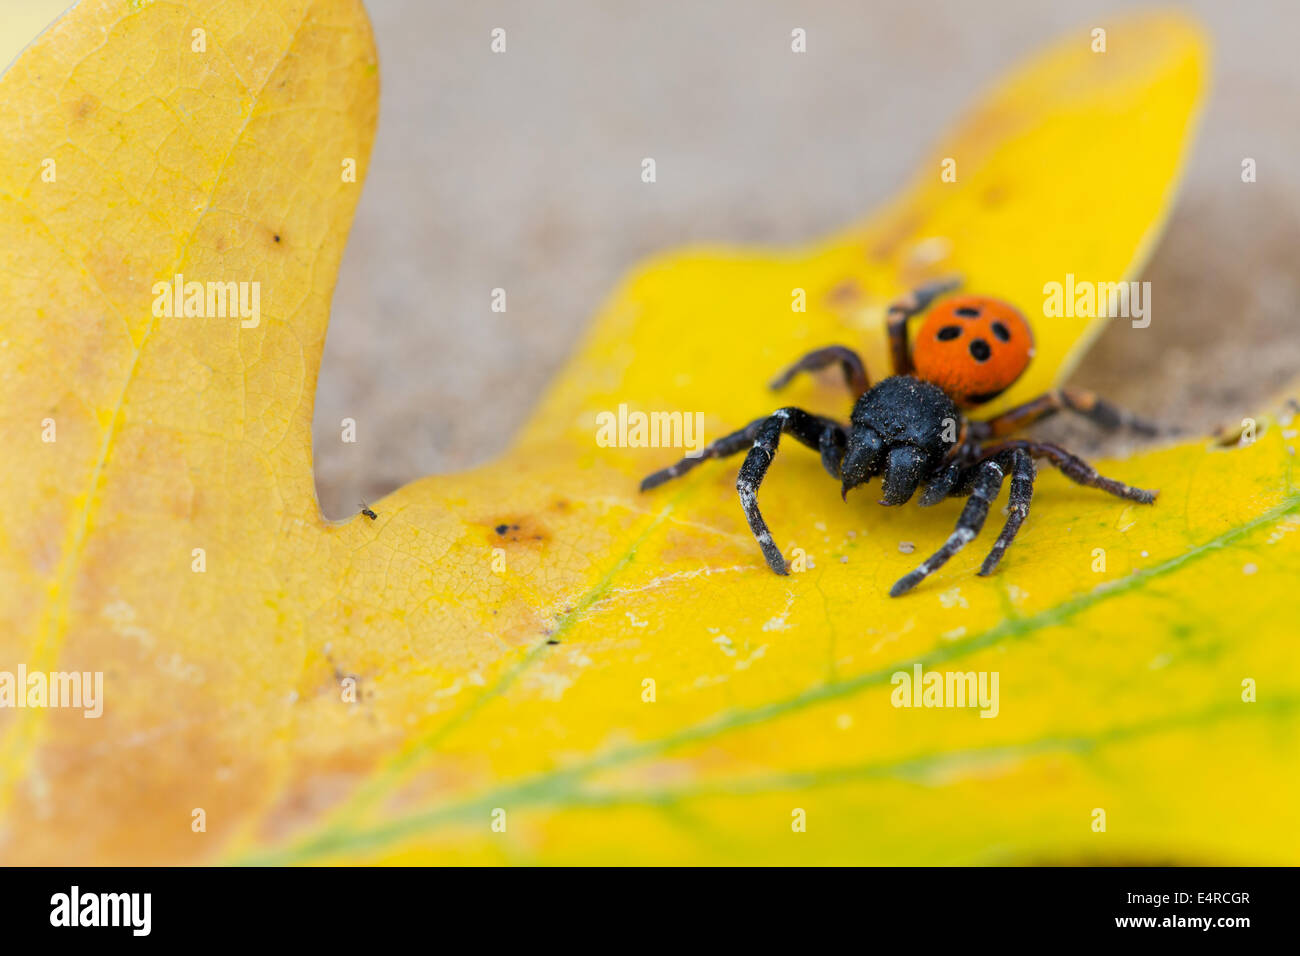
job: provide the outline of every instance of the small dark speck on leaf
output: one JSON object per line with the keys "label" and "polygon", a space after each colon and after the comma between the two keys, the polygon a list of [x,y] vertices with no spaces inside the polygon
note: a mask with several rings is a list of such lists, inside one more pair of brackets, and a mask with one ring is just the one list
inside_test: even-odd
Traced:
{"label": "small dark speck on leaf", "polygon": [[489,528],[487,538],[495,545],[500,543],[513,544],[521,544],[531,547],[540,547],[550,540],[549,532],[531,514],[516,517],[496,515],[491,521],[484,522]]}
{"label": "small dark speck on leaf", "polygon": [[547,644],[550,645],[559,645],[560,641],[553,639],[548,639]]}
{"label": "small dark speck on leaf", "polygon": [[279,234],[275,234],[274,236],[274,240],[277,244],[278,243],[282,240]]}

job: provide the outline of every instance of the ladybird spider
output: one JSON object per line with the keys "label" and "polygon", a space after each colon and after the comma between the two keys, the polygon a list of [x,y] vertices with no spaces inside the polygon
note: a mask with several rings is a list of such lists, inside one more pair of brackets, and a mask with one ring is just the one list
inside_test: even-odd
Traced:
{"label": "ladybird spider", "polygon": [[1031,329],[1022,314],[1006,302],[981,296],[954,296],[936,303],[918,332],[915,349],[909,349],[907,322],[959,284],[951,278],[923,286],[890,306],[886,322],[894,374],[871,387],[861,356],[845,346],[829,346],[807,354],[770,383],[779,390],[799,373],[817,371],[838,363],[856,399],[848,425],[793,407],[785,407],[707,445],[698,457],[686,458],[643,479],[642,492],[687,472],[706,459],[726,457],[749,447],[736,484],[748,524],[773,572],[784,575],[789,570],[757,506],[756,495],[784,432],[820,454],[826,471],[841,482],[842,497],[877,474],[882,477],[882,505],[903,505],[923,485],[920,506],[931,506],[948,497],[968,497],[954,531],[939,550],[891,587],[891,597],[906,594],[978,535],[1008,472],[1011,480],[1006,523],[978,573],[991,575],[1027,516],[1035,474],[1034,458],[1044,458],[1074,482],[1143,504],[1152,504],[1157,494],[1104,477],[1084,461],[1058,445],[1030,440],[1002,440],[1017,430],[1067,409],[1110,431],[1124,426],[1151,436],[1157,428],[1080,389],[1057,389],[985,421],[968,420],[961,412],[993,400],[1020,377],[1034,353]]}

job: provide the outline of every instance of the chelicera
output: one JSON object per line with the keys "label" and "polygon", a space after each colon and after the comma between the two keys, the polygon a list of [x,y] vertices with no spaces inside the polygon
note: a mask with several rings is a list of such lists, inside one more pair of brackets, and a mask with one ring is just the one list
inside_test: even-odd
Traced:
{"label": "chelicera", "polygon": [[[969,420],[964,413],[996,398],[1020,377],[1034,355],[1032,330],[1022,314],[1010,304],[994,298],[965,295],[938,299],[958,285],[953,279],[925,285],[889,307],[887,328],[894,374],[871,386],[861,356],[845,346],[829,346],[807,354],[771,382],[773,390],[785,386],[795,375],[839,365],[856,400],[848,424],[787,406],[709,444],[698,457],[686,458],[645,478],[640,487],[643,492],[681,475],[706,460],[749,450],[738,475],[737,488],[748,523],[772,571],[784,575],[789,569],[757,505],[756,495],[784,433],[819,453],[826,471],[841,483],[841,495],[879,475],[882,505],[902,505],[921,489],[920,506],[931,506],[949,497],[968,497],[954,531],[940,549],[892,586],[891,596],[906,594],[978,535],[1006,477],[1011,476],[1006,523],[978,573],[991,575],[1027,517],[1036,472],[1033,459],[1044,459],[1073,481],[1142,504],[1152,504],[1157,494],[1102,476],[1086,462],[1057,444],[1008,437],[1030,424],[1064,410],[1080,414],[1107,431],[1127,427],[1150,436],[1157,428],[1080,389],[1060,388],[984,421]],[[906,323],[932,306],[911,349]]]}

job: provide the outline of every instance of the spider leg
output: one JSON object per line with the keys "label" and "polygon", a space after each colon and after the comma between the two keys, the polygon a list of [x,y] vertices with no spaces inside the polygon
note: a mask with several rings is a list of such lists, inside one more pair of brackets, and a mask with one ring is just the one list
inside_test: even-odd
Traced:
{"label": "spider leg", "polygon": [[1110,431],[1127,428],[1139,434],[1153,436],[1162,431],[1158,426],[1114,406],[1087,390],[1065,388],[1048,392],[1029,402],[1011,409],[985,422],[972,423],[972,435],[977,440],[1003,437],[1029,425],[1052,416],[1061,411],[1068,411],[1081,415],[1105,430]]}
{"label": "spider leg", "polygon": [[1031,456],[1022,449],[1014,449],[1011,454],[1010,460],[1012,472],[1008,504],[1008,516],[1002,531],[978,572],[979,576],[988,576],[992,574],[1007,548],[1012,542],[1027,516],[1036,475]]}
{"label": "spider leg", "polygon": [[838,481],[841,477],[841,467],[846,452],[847,436],[847,428],[832,420],[822,419],[824,426],[818,441],[818,446],[821,456],[823,466],[828,473]]}
{"label": "spider leg", "polygon": [[985,523],[991,502],[996,498],[1005,476],[1004,465],[1010,456],[1000,455],[995,458],[986,458],[975,466],[973,484],[969,498],[959,518],[955,529],[942,547],[914,570],[898,580],[890,590],[890,596],[897,597],[911,590],[975,538]]}
{"label": "spider leg", "polygon": [[799,373],[805,371],[819,371],[837,362],[841,364],[845,383],[855,396],[859,396],[868,390],[870,384],[864,363],[858,353],[844,346],[835,345],[816,350],[805,355],[770,382],[769,387],[774,390],[779,390],[787,384]]}
{"label": "spider leg", "polygon": [[951,495],[959,480],[969,468],[969,463],[958,458],[941,468],[934,477],[929,480],[918,504],[923,507],[933,506]]}
{"label": "spider leg", "polygon": [[1099,489],[1121,498],[1145,504],[1152,504],[1160,491],[1140,489],[1101,475],[1087,462],[1063,448],[1052,443],[1024,440],[1013,440],[984,450],[985,456],[996,456],[1009,449],[1022,449],[1035,458],[1046,458],[1068,478],[1081,485]]}
{"label": "spider leg", "polygon": [[[688,472],[706,460],[726,457],[752,447],[762,427],[776,416],[772,415],[756,419],[743,428],[720,438],[706,446],[698,457],[686,457],[674,464],[648,476],[641,482],[640,491],[645,492]],[[791,430],[791,434],[808,447],[821,452],[823,467],[838,480],[846,442],[845,427],[831,419],[813,415],[796,408],[786,408],[777,412],[801,416],[798,432]]]}
{"label": "spider leg", "polygon": [[890,305],[887,315],[887,328],[894,374],[909,374],[914,371],[911,358],[907,330],[908,320],[924,311],[936,297],[961,285],[961,278],[950,277],[924,284]]}
{"label": "spider leg", "polygon": [[828,458],[827,446],[833,443],[839,450],[839,459],[843,458],[844,428],[834,422],[792,407],[781,409],[760,423],[751,448],[740,470],[737,480],[737,488],[746,518],[770,568],[782,576],[788,573],[786,562],[758,508],[756,494],[778,447],[780,436],[785,432],[810,448],[819,448],[828,471],[835,465],[832,474],[838,476],[841,461]]}
{"label": "spider leg", "polygon": [[655,472],[643,479],[640,485],[641,493],[650,490],[670,480],[681,476],[709,459],[725,457],[736,453],[751,445],[759,427],[767,420],[766,417],[754,421],[741,429],[718,439],[707,445],[698,457],[685,457],[668,467]]}

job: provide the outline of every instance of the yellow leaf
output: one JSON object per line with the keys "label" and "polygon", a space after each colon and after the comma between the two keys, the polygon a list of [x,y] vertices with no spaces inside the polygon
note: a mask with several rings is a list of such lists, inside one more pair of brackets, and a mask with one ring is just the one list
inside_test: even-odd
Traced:
{"label": "yellow leaf", "polygon": [[[621,285],[511,454],[472,474],[426,478],[371,505],[376,516],[330,524],[317,511],[310,466],[311,408],[330,292],[359,185],[339,176],[349,158],[365,173],[379,83],[368,27],[354,0],[153,4],[84,1],[26,52],[0,82],[0,434],[11,457],[0,487],[0,668],[103,672],[103,716],[53,708],[0,710],[0,850],[9,862],[323,861],[466,862],[1015,862],[1037,860],[1295,862],[1297,668],[1280,609],[1300,564],[1300,500],[1281,418],[1233,450],[1196,440],[1101,466],[1129,483],[1164,489],[1155,507],[1132,507],[1044,472],[1027,526],[992,579],[973,576],[983,553],[970,546],[907,599],[887,599],[887,587],[948,534],[961,503],[889,510],[839,495],[812,454],[783,446],[760,498],[783,549],[804,548],[807,570],[782,579],[768,572],[738,510],[732,464],[710,463],[673,485],[639,496],[635,482],[676,453],[598,446],[596,415],[618,409],[700,411],[712,437],[776,407],[763,382],[804,350],[836,340],[864,346],[877,377],[883,373],[883,305],[916,281],[956,270],[971,288],[1016,300],[1042,333],[1034,370],[1006,401],[1022,399],[1062,375],[1097,323],[1041,317],[1042,283],[1069,274],[1102,282],[1136,274],[1168,205],[1202,82],[1203,44],[1195,28],[1170,15],[1115,22],[1104,57],[1074,36],[983,100],[902,197],[865,224],[805,251],[692,250],[657,258]],[[914,668],[999,673],[998,713],[891,706],[892,677]],[[260,282],[260,320],[155,316],[156,285],[180,274],[195,282]],[[843,417],[849,401],[827,382],[805,382],[784,399]],[[941,158],[957,159],[957,183],[939,182]],[[194,29],[207,30],[207,54],[190,52]],[[808,312],[791,312],[793,289],[806,289]],[[56,159],[57,180],[42,181],[44,157]]]}

